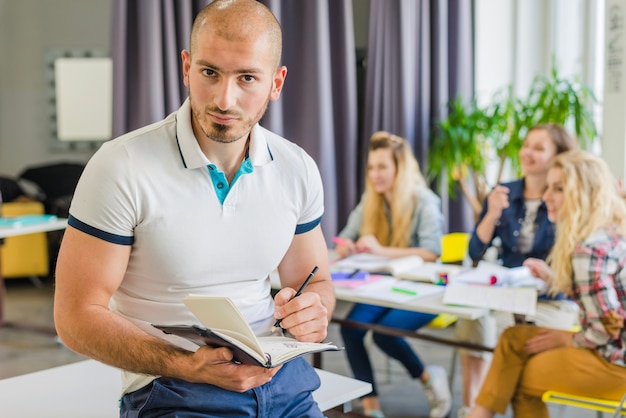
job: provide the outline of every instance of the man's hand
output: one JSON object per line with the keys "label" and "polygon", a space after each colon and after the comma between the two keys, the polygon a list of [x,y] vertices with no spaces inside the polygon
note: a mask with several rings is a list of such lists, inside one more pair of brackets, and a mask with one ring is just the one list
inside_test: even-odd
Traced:
{"label": "man's hand", "polygon": [[227,348],[214,348],[207,346],[202,346],[192,356],[193,369],[189,376],[184,376],[184,380],[200,383],[209,383],[224,389],[237,392],[243,392],[262,385],[270,381],[281,367],[267,368],[257,366],[238,364],[232,362],[233,355],[231,350]]}
{"label": "man's hand", "polygon": [[294,297],[296,290],[291,288],[282,288],[275,296],[275,318],[281,320],[281,327],[286,330],[299,341],[308,342],[321,342],[327,337],[328,317],[328,312],[326,307],[322,304],[320,296],[316,292],[308,291],[304,291],[299,297]]}
{"label": "man's hand", "polygon": [[538,335],[528,340],[525,346],[526,352],[530,354],[535,354],[552,349],[563,347],[572,347],[572,332],[553,329],[541,329]]}

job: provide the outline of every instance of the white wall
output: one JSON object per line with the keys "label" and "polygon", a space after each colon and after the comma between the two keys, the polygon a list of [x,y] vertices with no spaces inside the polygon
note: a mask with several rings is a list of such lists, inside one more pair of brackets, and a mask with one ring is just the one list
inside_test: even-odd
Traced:
{"label": "white wall", "polygon": [[46,50],[59,48],[76,49],[99,49],[110,51],[110,28],[113,0],[0,0],[0,25],[2,32],[0,39],[0,114],[0,175],[16,176],[26,166],[56,161],[86,161],[92,155],[92,151],[59,152],[51,147],[51,128],[45,62]]}

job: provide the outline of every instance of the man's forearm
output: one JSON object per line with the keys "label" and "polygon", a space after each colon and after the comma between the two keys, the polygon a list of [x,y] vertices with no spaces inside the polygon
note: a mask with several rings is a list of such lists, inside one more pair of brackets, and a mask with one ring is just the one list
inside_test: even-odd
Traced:
{"label": "man's forearm", "polygon": [[127,320],[103,308],[91,307],[90,312],[82,315],[77,315],[80,319],[71,321],[69,325],[60,324],[60,330],[67,330],[59,333],[62,339],[70,349],[77,352],[118,368],[129,371],[143,374],[176,377],[180,377],[183,370],[182,364],[191,353],[173,345],[164,340],[146,333]]}

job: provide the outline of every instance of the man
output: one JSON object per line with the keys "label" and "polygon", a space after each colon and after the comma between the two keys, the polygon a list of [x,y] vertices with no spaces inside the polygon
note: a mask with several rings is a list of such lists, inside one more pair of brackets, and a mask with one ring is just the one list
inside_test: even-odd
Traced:
{"label": "man", "polygon": [[[55,319],[59,335],[69,348],[123,370],[124,392],[121,404],[121,416],[322,416],[310,393],[319,386],[319,380],[308,362],[300,358],[274,369],[234,364],[228,348],[196,347],[182,339],[165,335],[150,325],[199,323],[180,301],[188,293],[222,295],[233,299],[257,335],[267,335],[276,319],[282,319],[281,326],[300,341],[317,342],[324,340],[335,301],[328,266],[327,250],[320,223],[324,203],[320,174],[313,160],[299,147],[257,125],[270,100],[278,100],[288,70],[280,64],[282,37],[279,24],[268,8],[253,0],[217,0],[202,10],[194,20],[189,51],[182,51],[183,74],[190,95],[180,109],[164,120],[125,135],[104,145],[88,163],[74,195],[69,222],[58,259],[56,276]],[[272,301],[268,275],[277,267],[283,288]],[[316,264],[320,269],[301,296],[294,298],[296,290]]]}

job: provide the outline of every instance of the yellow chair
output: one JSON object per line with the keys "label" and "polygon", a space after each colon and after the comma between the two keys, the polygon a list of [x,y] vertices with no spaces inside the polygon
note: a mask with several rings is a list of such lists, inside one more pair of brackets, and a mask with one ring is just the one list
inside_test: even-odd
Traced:
{"label": "yellow chair", "polygon": [[[4,238],[4,245],[0,245],[0,264],[2,268],[2,273],[5,279],[9,278],[26,277],[44,277],[49,275],[49,266],[48,245],[46,233],[34,233],[32,234]],[[2,217],[8,217],[36,214],[44,214],[44,206],[41,202],[35,201],[15,201],[4,203],[0,206],[2,210]]]}
{"label": "yellow chair", "polygon": [[560,412],[560,416],[564,418],[564,406],[570,406],[588,409],[597,411],[598,418],[602,418],[602,412],[609,412],[613,413],[612,417],[616,418],[622,415],[626,415],[626,393],[620,402],[579,396],[555,391],[547,391],[542,396],[542,402],[558,404],[563,406]]}

